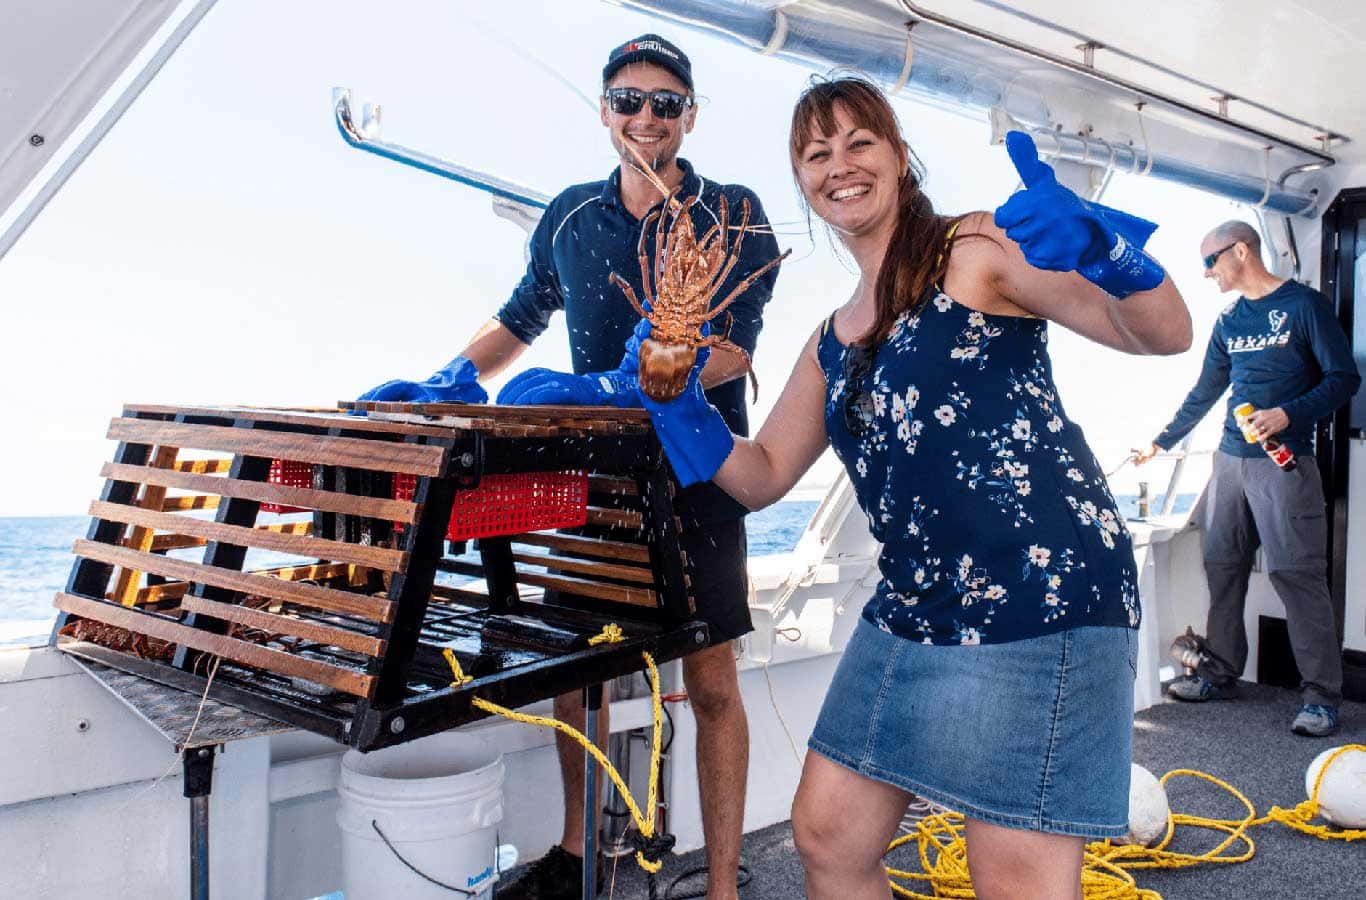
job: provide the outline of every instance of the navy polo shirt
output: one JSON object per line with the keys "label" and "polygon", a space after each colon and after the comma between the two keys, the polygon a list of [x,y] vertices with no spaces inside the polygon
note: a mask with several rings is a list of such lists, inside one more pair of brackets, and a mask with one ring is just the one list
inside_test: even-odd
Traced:
{"label": "navy polo shirt", "polygon": [[[554,312],[565,312],[574,372],[578,374],[616,369],[639,316],[621,290],[608,281],[613,271],[628,282],[642,303],[645,299],[639,254],[643,248],[650,267],[654,263],[658,219],[642,234],[642,223],[621,203],[619,168],[607,180],[571,186],[551,201],[531,237],[528,271],[496,316],[522,342],[531,344],[547,327]],[[750,230],[743,235],[738,261],[711,302],[718,303],[744,278],[780,254],[757,196],[745,186],[716,184],[699,177],[686,160],[676,160],[683,172],[680,198],[700,197],[690,212],[698,236],[718,222],[721,197],[726,198],[730,225],[737,225],[744,199],[750,204]],[[765,307],[778,276],[776,267],[757,280],[725,310],[731,317],[729,339],[753,356]],[[680,514],[699,524],[742,517],[744,508],[709,482],[684,490],[679,499]],[[706,392],[734,433],[747,436],[746,378],[738,378]],[[721,333],[727,324],[724,313],[711,322],[714,333]],[[740,233],[731,231],[732,245]]]}

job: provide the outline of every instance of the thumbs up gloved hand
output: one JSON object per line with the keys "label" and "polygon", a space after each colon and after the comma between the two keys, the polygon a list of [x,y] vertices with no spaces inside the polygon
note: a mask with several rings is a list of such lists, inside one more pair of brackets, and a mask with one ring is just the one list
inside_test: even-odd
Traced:
{"label": "thumbs up gloved hand", "polygon": [[642,320],[624,346],[624,357],[616,370],[579,375],[542,368],[530,369],[515,376],[498,392],[497,401],[500,405],[534,405],[549,404],[572,405],[602,405],[623,408],[637,408],[641,407],[638,377],[640,343],[648,333],[648,321]]}
{"label": "thumbs up gloved hand", "polygon": [[995,210],[994,223],[1021,247],[1027,261],[1037,268],[1060,271],[1075,271],[1116,298],[1122,299],[1133,293],[1157,288],[1166,276],[1162,267],[1141,249],[1157,226],[1144,219],[1083,199],[1057,182],[1052,168],[1040,160],[1032,137],[1016,130],[1006,134],[1007,151],[1025,186]]}
{"label": "thumbs up gloved hand", "polygon": [[463,356],[458,356],[423,382],[392,380],[363,393],[358,399],[362,401],[486,403],[488,399],[487,393],[478,383],[478,370],[470,360]]}
{"label": "thumbs up gloved hand", "polygon": [[[678,397],[668,403],[658,403],[642,392],[638,392],[644,407],[650,412],[656,434],[681,485],[685,487],[695,483],[711,480],[730,454],[734,446],[734,437],[718,410],[706,398],[700,383],[700,374],[710,355],[710,348],[704,346],[697,351],[697,358],[684,389]],[[637,331],[642,340],[650,334],[649,320],[643,320]],[[701,330],[704,336],[710,332],[705,322]]]}

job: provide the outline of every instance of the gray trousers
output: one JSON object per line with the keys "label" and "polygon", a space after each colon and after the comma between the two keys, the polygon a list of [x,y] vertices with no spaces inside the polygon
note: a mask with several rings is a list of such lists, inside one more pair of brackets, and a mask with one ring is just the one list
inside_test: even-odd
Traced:
{"label": "gray trousers", "polygon": [[1294,657],[1302,677],[1300,688],[1304,703],[1336,705],[1341,701],[1342,662],[1326,575],[1326,517],[1320,475],[1314,457],[1301,458],[1295,471],[1284,473],[1268,458],[1244,459],[1219,451],[1214,454],[1213,474],[1204,500],[1204,560],[1211,600],[1205,634],[1213,657],[1199,668],[1199,674],[1218,685],[1227,685],[1240,677],[1249,652],[1243,614],[1249,577],[1259,543],[1270,581],[1284,605]]}

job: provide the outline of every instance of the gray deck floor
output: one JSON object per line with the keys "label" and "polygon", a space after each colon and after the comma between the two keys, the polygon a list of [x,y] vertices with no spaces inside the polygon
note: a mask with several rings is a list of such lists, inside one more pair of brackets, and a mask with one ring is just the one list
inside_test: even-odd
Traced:
{"label": "gray deck floor", "polygon": [[[1366,743],[1366,704],[1350,703],[1343,705],[1339,734],[1327,739],[1308,739],[1291,734],[1288,725],[1299,705],[1295,692],[1245,683],[1239,700],[1195,705],[1166,702],[1137,715],[1134,760],[1159,776],[1180,767],[1196,769],[1221,778],[1244,793],[1262,816],[1274,804],[1287,809],[1304,800],[1304,773],[1309,763],[1324,749],[1349,743]],[[1366,897],[1366,842],[1320,841],[1275,823],[1253,829],[1256,856],[1244,864],[1208,865],[1177,871],[1144,870],[1136,873],[1139,886],[1160,892],[1165,900],[1330,900]],[[790,900],[804,896],[801,872],[787,822],[746,835],[743,856],[753,878],[739,893],[744,900]],[[1212,817],[1242,818],[1238,804],[1219,789],[1190,779],[1174,780],[1168,792],[1173,810]],[[610,895],[615,900],[647,900],[645,878],[629,857],[621,860]],[[660,900],[668,900],[667,888],[682,872],[706,864],[701,851],[668,859],[658,881]],[[1170,849],[1198,854],[1213,847],[1220,839],[1212,832],[1180,832]],[[705,886],[700,875],[678,884],[671,895],[675,900]],[[912,869],[910,856],[899,864]]]}

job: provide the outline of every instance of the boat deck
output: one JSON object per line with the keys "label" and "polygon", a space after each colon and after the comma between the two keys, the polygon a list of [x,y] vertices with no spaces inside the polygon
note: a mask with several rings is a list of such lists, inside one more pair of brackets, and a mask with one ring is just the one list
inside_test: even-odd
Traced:
{"label": "boat deck", "polygon": [[[1287,809],[1304,800],[1304,774],[1310,762],[1323,750],[1349,743],[1366,743],[1366,703],[1345,703],[1341,709],[1342,728],[1329,739],[1308,739],[1290,733],[1288,725],[1299,705],[1295,691],[1244,683],[1240,699],[1196,705],[1166,701],[1137,715],[1134,739],[1134,760],[1159,776],[1175,769],[1195,769],[1220,778],[1245,794],[1261,816],[1274,804]],[[1141,870],[1136,873],[1139,887],[1157,891],[1167,900],[1251,900],[1255,898],[1314,898],[1318,900],[1361,897],[1366,878],[1366,845],[1318,839],[1274,823],[1252,829],[1256,856],[1241,865],[1207,864],[1183,870]],[[790,900],[804,896],[801,872],[788,822],[745,835],[743,858],[753,878],[739,893],[746,900]],[[1167,789],[1173,811],[1238,820],[1244,814],[1235,800],[1216,787],[1194,779],[1175,779]],[[658,882],[660,900],[697,896],[705,886],[703,876],[689,877],[667,890],[680,875],[706,863],[701,850],[668,860]],[[603,892],[615,900],[644,900],[649,897],[644,876],[629,857],[620,860],[614,888]],[[1223,838],[1212,831],[1181,829],[1172,843],[1171,850],[1198,854],[1213,848]],[[917,870],[912,844],[893,857],[900,866]]]}

